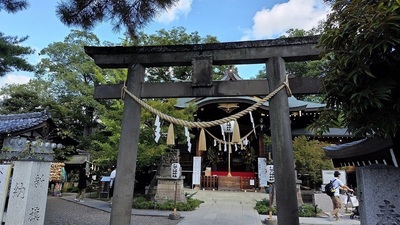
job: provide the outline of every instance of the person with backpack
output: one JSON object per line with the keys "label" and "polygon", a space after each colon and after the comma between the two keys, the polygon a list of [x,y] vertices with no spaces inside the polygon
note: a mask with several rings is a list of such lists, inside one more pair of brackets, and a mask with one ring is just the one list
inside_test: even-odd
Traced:
{"label": "person with backpack", "polygon": [[[342,206],[342,201],[340,195],[339,189],[341,189],[345,191],[353,192],[353,189],[350,188],[342,182],[339,178],[341,174],[339,171],[335,171],[334,174],[334,179],[333,177],[330,181],[332,191],[333,195],[331,197],[332,202],[333,206],[333,211],[328,215],[332,218],[333,216],[336,220],[336,221],[340,220],[339,212]],[[329,195],[331,194],[327,193],[331,190],[325,192]]]}

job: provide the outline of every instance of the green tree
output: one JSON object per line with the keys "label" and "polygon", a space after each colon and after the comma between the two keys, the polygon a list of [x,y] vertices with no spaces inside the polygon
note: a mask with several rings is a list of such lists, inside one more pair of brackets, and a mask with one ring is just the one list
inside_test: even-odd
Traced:
{"label": "green tree", "polygon": [[329,145],[326,143],[315,140],[307,140],[307,138],[303,136],[300,137],[296,137],[293,141],[293,147],[296,169],[299,175],[301,175],[300,179],[302,179],[304,184],[307,184],[313,187],[315,187],[322,183],[322,175],[321,170],[328,169],[333,169],[333,165],[331,160],[326,157],[322,147]]}
{"label": "green tree", "polygon": [[[34,50],[29,47],[24,47],[20,45],[29,37],[27,36],[21,38],[14,36],[5,36],[5,34],[0,31],[0,76],[4,76],[5,74],[14,70],[21,71],[34,71],[34,67],[24,58],[26,55],[33,54]],[[28,3],[23,0],[0,0],[0,11],[4,10],[9,13],[15,13],[18,11],[26,9],[28,7]]]}
{"label": "green tree", "polygon": [[[106,165],[117,160],[119,141],[121,134],[122,115],[123,109],[123,104],[121,100],[114,100],[114,104],[100,118],[104,126],[102,138],[101,134],[97,134],[99,138],[93,138],[92,144],[94,151],[95,163]],[[158,158],[169,148],[166,144],[166,136],[162,135],[158,143],[155,140],[155,122],[156,116],[146,110],[142,110],[140,132],[138,147],[138,156],[137,169],[138,171],[147,168],[157,162]],[[195,110],[194,105],[178,111],[175,107],[177,102],[176,99],[169,99],[167,100],[144,100],[148,104],[159,111],[176,118],[184,119],[189,121],[193,120],[193,114]],[[176,141],[178,143],[182,143],[186,142],[184,134],[184,128],[179,126],[174,126]],[[169,123],[166,121],[161,120],[161,134],[167,134]]]}
{"label": "green tree", "polygon": [[[323,61],[319,60],[313,60],[315,61],[293,62],[289,62],[285,63],[286,71],[289,76],[296,77],[321,77],[323,74]],[[321,33],[322,27],[321,22],[317,27],[312,29],[308,31],[301,29],[290,29],[286,31],[286,35],[282,35],[280,38],[302,37],[309,36],[317,35]],[[257,75],[256,75],[255,79],[264,79],[267,77],[265,65],[262,70],[259,70]]]}
{"label": "green tree", "polygon": [[400,121],[400,76],[398,76],[400,56],[399,48],[400,44],[400,2],[395,0],[375,1],[364,1],[358,0],[352,1],[338,0],[333,3],[333,10],[324,26],[324,32],[321,37],[320,44],[326,56],[327,65],[324,86],[326,90],[326,102],[330,110],[325,110],[315,126],[325,130],[342,115],[344,124],[352,133],[360,136],[373,135],[392,139],[398,149],[400,142],[398,132]]}
{"label": "green tree", "polygon": [[89,140],[86,140],[98,125],[98,119],[105,109],[105,105],[97,101],[93,98],[94,88],[95,85],[102,84],[112,81],[118,83],[126,78],[126,74],[113,70],[101,70],[87,54],[85,54],[83,46],[88,45],[100,45],[99,40],[94,34],[82,31],[73,30],[65,39],[64,42],[56,42],[41,50],[40,53],[43,57],[37,67],[37,72],[35,75],[37,79],[46,81],[51,84],[49,93],[56,98],[60,121],[59,126],[64,129],[70,130],[73,136],[81,140],[84,147],[89,147]]}
{"label": "green tree", "polygon": [[0,113],[5,114],[24,113],[38,111],[43,111],[46,107],[50,107],[54,106],[55,102],[51,95],[49,93],[50,88],[50,84],[46,82],[36,80],[32,80],[26,84],[15,84],[7,85],[1,88],[0,95],[4,97],[1,103]]}
{"label": "green tree", "polygon": [[[199,35],[198,32],[187,33],[186,29],[183,27],[174,27],[173,29],[169,30],[162,29],[157,31],[153,34],[149,34],[142,32],[138,33],[138,38],[134,39],[127,37],[123,44],[127,46],[140,46],[163,45],[193,44],[210,43],[218,43],[217,37],[208,35],[204,38]],[[176,66],[172,67],[155,67],[147,68],[146,71],[147,71],[146,82],[166,82],[187,81],[191,79],[192,71],[192,67],[182,66]],[[224,65],[222,66],[213,66],[213,79],[217,79],[222,77],[229,66]]]}
{"label": "green tree", "polygon": [[5,36],[1,31],[0,33],[0,76],[4,76],[5,74],[10,72],[14,70],[21,71],[19,70],[26,71],[34,71],[34,67],[30,64],[28,62],[24,57],[27,55],[35,53],[33,49],[29,47],[24,47],[20,44],[25,41],[28,37],[23,37],[21,38],[9,36]]}
{"label": "green tree", "polygon": [[0,11],[3,10],[8,11],[6,12],[14,13],[18,11],[20,11],[26,9],[29,5],[27,1],[25,0],[0,0]]}
{"label": "green tree", "polygon": [[113,31],[120,31],[121,27],[125,27],[130,36],[133,37],[137,35],[137,30],[141,28],[151,21],[154,16],[162,10],[170,9],[177,0],[154,0],[150,1],[146,0],[139,0],[129,1],[125,0],[113,1],[104,0],[98,1],[87,1],[65,0],[66,1],[61,1],[57,7],[56,13],[62,22],[68,26],[79,26],[86,30],[91,29],[98,23],[105,21],[110,21],[113,26]]}

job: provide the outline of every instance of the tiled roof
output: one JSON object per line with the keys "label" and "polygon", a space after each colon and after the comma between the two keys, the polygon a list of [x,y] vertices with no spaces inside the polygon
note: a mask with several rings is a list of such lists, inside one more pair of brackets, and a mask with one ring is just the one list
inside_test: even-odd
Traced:
{"label": "tiled roof", "polygon": [[[201,104],[205,104],[208,102],[215,102],[219,100],[230,99],[240,99],[243,101],[247,101],[250,105],[254,104],[261,99],[257,98],[259,99],[253,97],[243,96],[239,96],[237,97],[218,97],[194,98],[179,98],[177,99],[177,103],[175,106],[179,108],[185,108],[191,103],[198,105]],[[316,111],[320,109],[322,109],[327,106],[324,104],[309,102],[296,99],[294,96],[290,96],[292,97],[288,97],[288,102],[289,110],[295,110],[293,109],[299,110],[298,108],[302,109],[306,111]],[[262,105],[265,107],[269,107],[269,102],[267,101]],[[236,100],[231,100],[234,101]]]}
{"label": "tiled roof", "polygon": [[51,118],[51,117],[50,113],[46,110],[40,112],[25,113],[21,114],[16,114],[0,115],[0,134],[18,132],[18,131],[22,131],[33,127],[46,121]]}
{"label": "tiled roof", "polygon": [[[233,101],[236,101],[233,99],[240,99],[249,102],[249,104],[253,104],[262,99],[248,96],[236,96],[234,97],[216,97],[194,98],[178,98],[175,107],[181,108],[185,108],[191,103],[196,105],[207,104],[207,102],[215,102],[219,100],[230,99]],[[324,104],[317,103],[306,101],[298,100],[293,96],[288,97],[289,110],[295,110],[316,111],[324,108],[327,106]],[[226,71],[224,75],[220,80],[222,81],[235,80],[243,80],[236,71],[231,71],[233,72]],[[269,101],[267,101],[262,105],[265,107],[269,107]]]}

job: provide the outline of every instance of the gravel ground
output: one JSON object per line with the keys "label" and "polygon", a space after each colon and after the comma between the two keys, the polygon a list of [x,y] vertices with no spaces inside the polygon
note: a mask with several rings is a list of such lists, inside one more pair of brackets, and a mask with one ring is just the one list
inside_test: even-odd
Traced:
{"label": "gravel ground", "polygon": [[[45,220],[44,225],[109,225],[110,221],[110,213],[65,200],[57,197],[48,197],[45,216]],[[180,220],[171,220],[166,217],[154,216],[131,216],[131,225],[177,225]]]}

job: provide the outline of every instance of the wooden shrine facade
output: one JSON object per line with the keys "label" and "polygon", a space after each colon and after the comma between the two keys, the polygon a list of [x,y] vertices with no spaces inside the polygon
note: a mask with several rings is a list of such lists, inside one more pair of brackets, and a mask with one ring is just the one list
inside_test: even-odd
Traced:
{"label": "wooden shrine facade", "polygon": [[[202,156],[202,170],[205,176],[226,176],[228,173],[228,161],[231,157],[231,171],[237,174],[240,173],[242,178],[253,178],[257,177],[257,167],[258,157],[267,158],[268,161],[272,159],[271,147],[264,144],[264,135],[270,136],[269,102],[266,102],[249,114],[237,119],[238,124],[240,128],[240,136],[243,142],[231,146],[232,152],[230,158],[228,155],[228,139],[231,134],[223,132],[220,126],[215,126],[204,129],[206,130],[207,151],[200,151],[193,146],[188,150],[186,142],[178,146],[181,151],[180,160],[188,187],[192,185],[192,176],[193,156]],[[225,96],[223,97],[208,97],[186,98],[178,98],[175,106],[182,109],[192,105],[196,106],[197,110],[194,114],[194,121],[213,121],[221,119],[242,111],[257,103],[261,98],[258,96]],[[316,103],[298,100],[295,96],[288,97],[288,103],[291,123],[292,135],[294,138],[293,129],[300,128],[305,129],[316,117],[320,110],[325,109],[325,104]],[[219,81],[239,82],[243,80],[235,70],[228,69]],[[196,138],[200,130],[192,128],[192,132]],[[211,169],[211,172],[206,174],[206,168]],[[201,188],[205,187],[201,184]]]}

